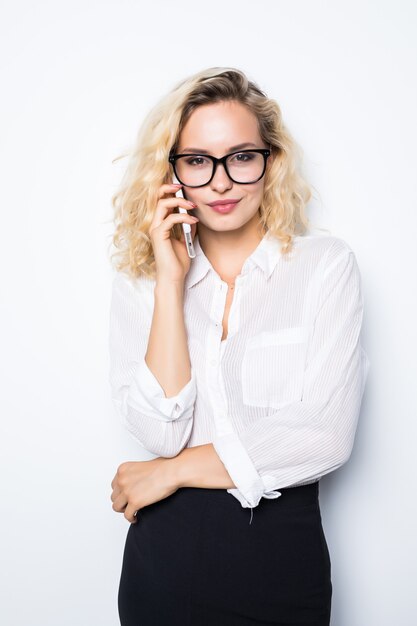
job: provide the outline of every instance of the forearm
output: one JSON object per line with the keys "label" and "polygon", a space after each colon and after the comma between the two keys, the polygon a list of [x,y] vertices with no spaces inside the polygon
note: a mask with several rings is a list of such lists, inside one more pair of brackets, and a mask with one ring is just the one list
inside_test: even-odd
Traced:
{"label": "forearm", "polygon": [[167,398],[174,396],[188,383],[191,377],[191,368],[186,329],[184,319],[183,303],[184,299],[183,293],[184,285],[172,283],[165,284],[157,283],[154,292],[154,309],[145,361],[163,389]]}
{"label": "forearm", "polygon": [[174,478],[177,487],[192,487],[222,489],[236,488],[225,467],[211,443],[202,445],[186,448],[181,451],[177,456],[169,460]]}

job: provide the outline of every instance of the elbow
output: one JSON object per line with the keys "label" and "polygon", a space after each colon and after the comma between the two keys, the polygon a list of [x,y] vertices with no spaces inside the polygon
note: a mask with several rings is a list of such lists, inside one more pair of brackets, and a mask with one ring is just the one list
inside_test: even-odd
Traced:
{"label": "elbow", "polygon": [[360,369],[356,369],[358,374],[355,380],[355,385],[350,387],[350,394],[344,395],[341,402],[337,406],[333,405],[332,412],[332,424],[328,429],[329,443],[335,461],[340,466],[345,464],[351,457],[355,441],[361,406],[361,386]]}
{"label": "elbow", "polygon": [[133,417],[129,412],[123,416],[123,422],[124,426],[133,438],[145,449],[155,455],[167,458],[171,458],[177,456],[185,447],[190,438],[193,425],[193,418],[191,417],[169,421],[158,421],[145,415],[135,413]]}
{"label": "elbow", "polygon": [[176,402],[172,402],[161,408],[158,402],[151,402],[141,396],[135,401],[129,393],[129,387],[122,390],[116,390],[112,397],[122,425],[137,442],[145,449],[155,455],[170,458],[177,456],[184,448],[189,440],[192,432],[194,412],[194,402],[185,406],[179,406]]}
{"label": "elbow", "polygon": [[355,437],[355,432],[347,434],[339,431],[333,431],[331,436],[331,440],[332,458],[337,468],[345,464],[350,459],[353,449]]}

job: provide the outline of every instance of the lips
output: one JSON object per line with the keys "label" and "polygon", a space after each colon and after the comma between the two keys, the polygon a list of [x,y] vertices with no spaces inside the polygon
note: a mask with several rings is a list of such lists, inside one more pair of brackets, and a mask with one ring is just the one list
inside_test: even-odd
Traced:
{"label": "lips", "polygon": [[236,206],[239,201],[240,200],[223,200],[221,201],[217,201],[209,204],[210,207],[215,211],[219,213],[227,213],[231,211]]}
{"label": "lips", "polygon": [[208,204],[213,207],[215,206],[229,204],[236,203],[240,201],[240,199],[235,199],[229,198],[231,199],[224,199],[216,201],[209,203]]}

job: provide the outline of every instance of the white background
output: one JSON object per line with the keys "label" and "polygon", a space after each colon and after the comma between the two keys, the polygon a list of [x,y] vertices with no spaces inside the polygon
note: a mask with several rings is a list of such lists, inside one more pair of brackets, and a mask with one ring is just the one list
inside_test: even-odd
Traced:
{"label": "white background", "polygon": [[33,1],[2,2],[0,19],[1,315],[1,594],[0,622],[6,626],[118,626],[117,593],[124,543],[130,522],[110,508],[111,481],[121,461],[149,459],[119,424],[111,403],[108,382],[107,330],[112,270],[107,256],[112,230],[110,197],[119,183],[125,161],[111,162],[133,141],[143,116],[177,81],[207,66],[240,67],[280,104],[286,124],[304,150],[306,172],[316,191],[309,212],[315,223],[347,241],[355,251],[362,273],[366,308],[362,341],[371,363],[354,450],[348,464],[321,480],[320,498],[324,528],[332,558],[333,601],[331,626],[410,626],[415,623],[416,329],[416,123],[416,4],[411,1],[275,1],[145,2],[122,0]]}

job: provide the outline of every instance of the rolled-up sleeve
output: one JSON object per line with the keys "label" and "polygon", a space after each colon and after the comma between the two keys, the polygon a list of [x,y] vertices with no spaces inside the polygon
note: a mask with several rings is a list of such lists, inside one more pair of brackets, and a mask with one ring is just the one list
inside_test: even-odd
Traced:
{"label": "rolled-up sleeve", "polygon": [[192,366],[190,379],[176,395],[167,398],[158,380],[148,366],[145,359],[153,311],[153,282],[146,278],[134,280],[119,271],[113,278],[109,324],[109,346],[110,364],[109,379],[113,404],[122,423],[138,443],[147,450],[159,456],[169,457],[176,456],[185,446],[191,435],[196,394],[196,380]]}
{"label": "rolled-up sleeve", "polygon": [[243,507],[256,507],[262,497],[275,498],[281,495],[278,489],[304,482],[311,482],[338,468],[349,459],[353,446],[362,397],[370,363],[360,341],[363,312],[363,302],[360,274],[354,253],[347,245],[323,265],[306,353],[301,400],[290,402],[269,416],[260,419],[242,430],[214,437],[213,445],[237,488],[226,490],[238,499]]}

